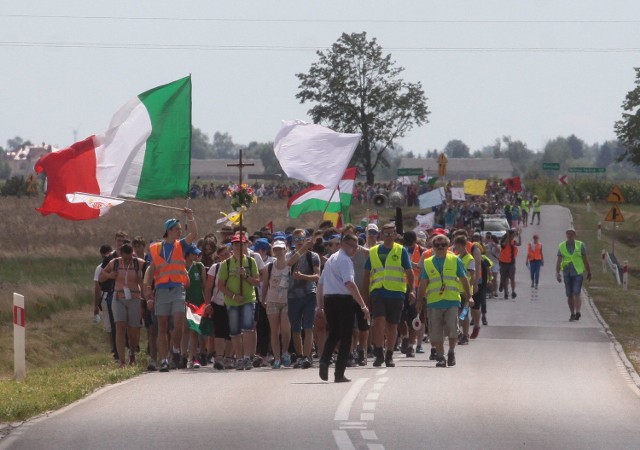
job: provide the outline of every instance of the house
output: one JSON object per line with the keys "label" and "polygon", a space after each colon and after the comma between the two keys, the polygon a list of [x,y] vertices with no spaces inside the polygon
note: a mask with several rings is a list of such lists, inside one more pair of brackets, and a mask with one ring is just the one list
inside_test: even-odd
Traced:
{"label": "house", "polygon": [[[462,181],[466,179],[484,179],[495,178],[502,179],[514,176],[514,168],[509,159],[505,158],[448,158],[446,179],[454,181]],[[402,158],[399,168],[422,168],[426,177],[438,176],[438,163],[436,159]]]}
{"label": "house", "polygon": [[39,145],[24,145],[14,150],[5,153],[4,158],[11,170],[10,176],[21,176],[26,177],[31,174],[35,174],[34,166],[40,157],[52,151],[57,151],[58,149],[49,145],[43,144]]}

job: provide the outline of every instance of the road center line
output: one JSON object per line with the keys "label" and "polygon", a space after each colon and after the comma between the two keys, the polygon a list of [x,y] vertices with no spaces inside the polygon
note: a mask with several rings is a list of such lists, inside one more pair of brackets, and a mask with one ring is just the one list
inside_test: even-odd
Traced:
{"label": "road center line", "polygon": [[366,401],[375,401],[379,399],[380,394],[376,392],[369,392],[366,397]]}
{"label": "road center line", "polygon": [[347,431],[341,430],[333,430],[334,439],[339,450],[356,450],[348,435]]}
{"label": "road center line", "polygon": [[334,418],[335,421],[347,421],[349,418],[350,411],[353,404],[355,400],[362,388],[370,378],[358,378],[355,382],[351,387],[345,395],[341,401],[336,411]]}

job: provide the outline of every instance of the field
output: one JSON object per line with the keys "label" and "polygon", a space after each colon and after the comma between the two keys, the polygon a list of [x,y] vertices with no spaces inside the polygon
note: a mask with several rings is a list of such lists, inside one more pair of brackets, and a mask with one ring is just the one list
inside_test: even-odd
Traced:
{"label": "field", "polygon": [[[0,295],[0,422],[16,421],[68,404],[100,387],[142,373],[145,363],[121,372],[109,361],[108,347],[102,325],[92,325],[92,280],[94,269],[99,262],[98,247],[104,243],[112,243],[115,230],[126,230],[131,236],[143,235],[148,241],[161,236],[163,222],[177,212],[144,205],[124,204],[98,220],[79,222],[66,221],[55,216],[43,217],[35,211],[42,199],[21,199],[2,197],[0,201],[0,214],[3,218],[4,232],[3,246],[0,250],[0,281],[2,288]],[[632,264],[640,241],[640,206],[620,205],[626,220],[617,230],[616,254],[619,259],[632,261],[628,291],[622,291],[609,273],[603,274],[600,268],[600,251],[611,246],[609,225],[605,223],[602,242],[596,239],[597,221],[603,219],[611,205],[598,203],[589,214],[583,204],[570,205],[579,237],[587,243],[595,278],[587,287],[603,316],[621,343],[636,368],[640,368],[640,291],[638,283],[640,268]],[[12,292],[25,294],[27,317],[27,379],[20,383],[13,381],[12,316]],[[285,201],[267,201],[252,206],[244,220],[251,233],[272,220],[276,229],[282,229],[288,225],[313,227],[319,222],[321,214],[305,215],[303,220],[287,219]],[[221,212],[229,212],[227,200],[191,200],[201,235],[214,232],[221,226],[215,223]],[[416,215],[417,209],[404,208],[405,224]],[[379,210],[382,220],[387,221],[395,214],[393,209]],[[365,216],[367,210],[362,206],[355,206],[354,220]],[[162,202],[172,206],[185,206],[185,201]],[[146,335],[142,332],[141,348],[146,347]]]}

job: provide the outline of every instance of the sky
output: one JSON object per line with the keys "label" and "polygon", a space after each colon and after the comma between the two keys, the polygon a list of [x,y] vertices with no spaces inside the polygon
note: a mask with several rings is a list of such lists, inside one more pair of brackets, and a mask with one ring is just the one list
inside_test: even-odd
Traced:
{"label": "sky", "polygon": [[306,72],[317,58],[316,50],[329,48],[343,33],[367,31],[404,70],[401,76],[408,82],[422,82],[430,112],[428,124],[410,130],[398,143],[418,155],[434,149],[441,150],[451,139],[461,139],[473,151],[494,143],[502,135],[523,141],[534,151],[542,150],[548,140],[573,134],[590,144],[616,138],[612,124],[621,117],[621,105],[627,92],[634,88],[635,67],[640,65],[640,2],[632,0],[443,1],[439,0],[393,1],[278,1],[150,0],[94,2],[83,0],[3,0],[0,6],[0,47],[3,87],[0,91],[0,146],[15,136],[62,147],[106,129],[113,114],[127,101],[146,90],[191,74],[193,86],[193,124],[211,138],[216,131],[229,134],[237,144],[273,141],[284,119],[310,120],[306,112],[312,105],[299,103],[296,73]]}

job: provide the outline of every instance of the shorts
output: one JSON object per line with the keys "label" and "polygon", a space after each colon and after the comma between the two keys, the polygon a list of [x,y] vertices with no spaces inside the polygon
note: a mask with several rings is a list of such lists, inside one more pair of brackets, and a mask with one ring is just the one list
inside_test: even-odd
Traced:
{"label": "shorts", "polygon": [[228,320],[229,326],[229,334],[231,337],[240,336],[243,331],[253,331],[254,327],[255,301],[250,303],[247,303],[240,306],[233,306],[227,305]]}
{"label": "shorts", "polygon": [[219,305],[212,303],[213,310],[213,314],[212,318],[214,331],[213,334],[214,337],[228,340],[230,339],[229,330],[229,320],[228,316],[227,309],[224,305]]}
{"label": "shorts", "polygon": [[473,301],[474,299],[474,304],[472,308],[474,310],[479,310],[482,308],[482,312],[486,311],[486,296],[487,290],[485,284],[478,284],[478,291],[472,295]]}
{"label": "shorts", "polygon": [[433,308],[429,308],[427,313],[428,319],[429,333],[430,343],[438,343],[443,342],[444,338],[457,339],[458,335],[457,327],[458,321],[458,307],[445,308],[447,309]]}
{"label": "shorts", "polygon": [[317,304],[316,293],[310,293],[298,298],[288,298],[288,314],[292,332],[297,333],[301,332],[304,329],[313,329]]}
{"label": "shorts", "polygon": [[278,315],[282,313],[283,312],[288,313],[288,304],[284,302],[283,303],[273,302],[267,302],[266,308],[266,312],[269,316],[274,314]]}
{"label": "shorts", "polygon": [[395,299],[373,296],[371,300],[373,317],[375,318],[384,316],[388,324],[397,324],[400,322],[403,308],[403,300],[399,299]]}
{"label": "shorts", "polygon": [[156,289],[155,296],[155,304],[154,308],[156,316],[170,316],[177,313],[185,314],[185,290],[183,286],[179,286],[177,287]]}
{"label": "shorts", "polygon": [[563,276],[564,283],[565,287],[566,296],[568,297],[574,295],[580,295],[582,289],[583,279],[583,275],[575,275],[573,276]]}
{"label": "shorts", "polygon": [[515,263],[500,263],[500,267],[499,268],[501,279],[510,278],[510,279],[515,277]]}
{"label": "shorts", "polygon": [[491,272],[492,274],[496,274],[499,273],[500,267],[499,263],[497,261],[493,261],[493,265],[491,267]]}
{"label": "shorts", "polygon": [[112,304],[112,309],[115,322],[127,322],[128,327],[141,327],[141,299],[132,299],[128,300],[122,299],[113,299]]}
{"label": "shorts", "polygon": [[366,319],[363,311],[360,305],[353,299],[355,314],[355,319],[354,326],[360,331],[368,331],[370,328],[370,324]]}

